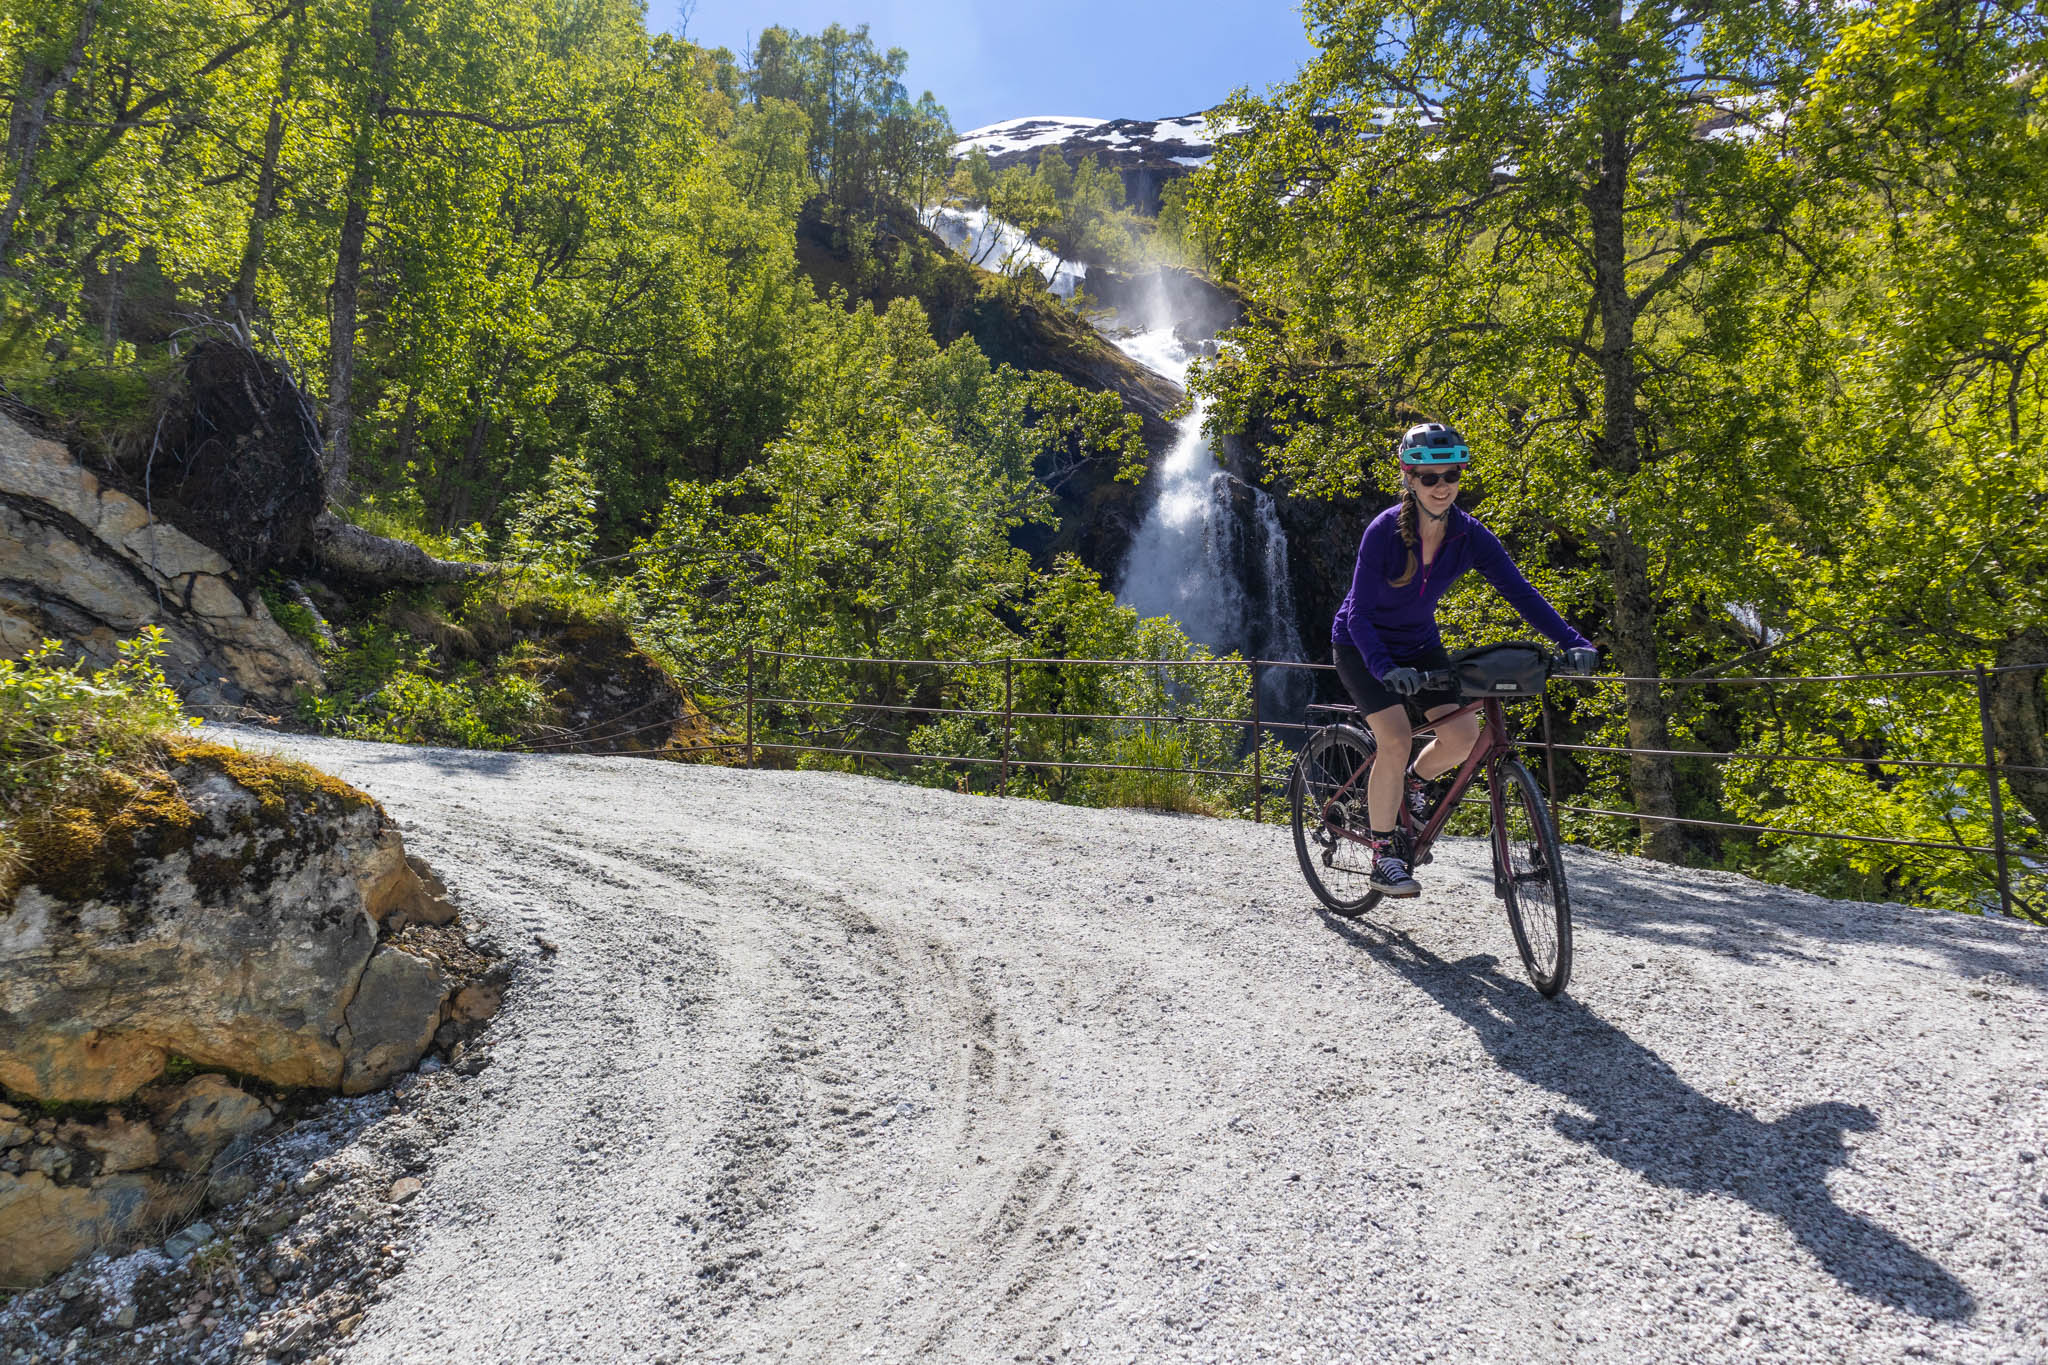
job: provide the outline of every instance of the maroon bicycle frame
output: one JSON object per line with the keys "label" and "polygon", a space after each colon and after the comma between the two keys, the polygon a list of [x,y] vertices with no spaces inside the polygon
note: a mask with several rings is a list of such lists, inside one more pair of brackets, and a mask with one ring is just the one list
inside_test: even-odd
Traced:
{"label": "maroon bicycle frame", "polygon": [[[1472,750],[1460,764],[1450,788],[1421,830],[1415,830],[1412,813],[1404,796],[1399,803],[1398,824],[1411,833],[1417,862],[1428,849],[1483,767],[1493,779],[1495,768],[1513,747],[1507,735],[1500,698],[1485,697],[1467,704],[1455,711],[1413,728],[1416,735],[1433,734],[1438,726],[1478,711],[1484,714],[1484,724]],[[1506,845],[1505,794],[1500,781],[1489,780],[1489,789],[1492,836],[1498,868],[1509,866]],[[1330,798],[1319,813],[1325,830],[1370,847],[1369,835],[1355,832],[1343,823],[1331,825],[1328,808],[1370,772],[1370,763],[1351,776]],[[1371,731],[1360,716],[1359,728]]]}

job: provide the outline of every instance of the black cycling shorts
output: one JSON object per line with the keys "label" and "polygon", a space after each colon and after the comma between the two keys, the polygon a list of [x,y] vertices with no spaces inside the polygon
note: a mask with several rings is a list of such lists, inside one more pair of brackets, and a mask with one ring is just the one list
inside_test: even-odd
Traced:
{"label": "black cycling shorts", "polygon": [[[1373,675],[1361,652],[1351,645],[1339,642],[1333,646],[1333,660],[1344,687],[1364,718],[1395,705],[1406,705],[1411,722],[1419,723],[1427,719],[1427,711],[1446,705],[1463,705],[1463,697],[1456,686],[1425,691],[1411,697],[1402,697]],[[1439,644],[1409,658],[1396,658],[1394,664],[1426,671],[1451,668],[1451,661],[1447,651]]]}

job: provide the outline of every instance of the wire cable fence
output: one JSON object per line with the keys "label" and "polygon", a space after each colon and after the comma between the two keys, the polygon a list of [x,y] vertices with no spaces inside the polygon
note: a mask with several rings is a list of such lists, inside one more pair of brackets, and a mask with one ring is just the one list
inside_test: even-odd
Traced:
{"label": "wire cable fence", "polygon": [[[715,754],[751,767],[771,755],[819,755],[879,763],[901,775],[927,764],[992,773],[994,794],[1006,795],[1025,774],[1143,773],[1185,783],[1201,779],[1247,786],[1249,799],[1236,807],[1263,822],[1271,798],[1284,802],[1292,744],[1317,724],[1264,714],[1264,685],[1275,676],[1333,673],[1332,665],[1285,660],[1032,658],[944,660],[834,655],[751,647],[734,663],[744,675],[723,709],[742,720],[741,735],[666,754]],[[1542,753],[1543,777],[1555,813],[1599,821],[1633,822],[1641,832],[1660,824],[1730,835],[1917,850],[1985,860],[1999,913],[2039,920],[2048,917],[2016,894],[2014,867],[2040,873],[2039,850],[2028,851],[2015,836],[2005,788],[2013,777],[2048,777],[2048,769],[2000,761],[1991,700],[1992,678],[2001,673],[2048,671],[2048,664],[1822,675],[1553,678],[1559,687],[1653,686],[1671,691],[1707,687],[1734,690],[1870,684],[1967,685],[1976,693],[1972,731],[1981,755],[1965,759],[1777,750],[1657,748],[1558,740],[1559,707],[1545,694],[1537,733],[1519,736],[1521,747]],[[1967,775],[1983,779],[1989,799],[1989,839],[1972,841],[1951,820],[1946,840],[1643,811],[1564,798],[1558,771],[1561,756],[1582,769],[1588,761],[1654,758],[1713,767],[1782,765]],[[1076,733],[1098,737],[1197,727],[1236,734],[1233,750],[1220,760],[1216,743],[1195,747],[1195,762],[1106,761],[1100,752],[1047,756],[1045,738],[1051,726],[1081,727]],[[1150,670],[1160,682],[1148,694],[1169,704],[1153,709],[1077,710],[1035,703],[1019,693],[1044,694],[1047,677],[1065,678],[1069,670]],[[881,677],[879,700],[803,695],[791,672],[861,668]],[[1207,670],[1235,670],[1213,676],[1233,699],[1223,715],[1182,709],[1181,702],[1220,692],[1187,683]],[[986,751],[925,751],[912,744],[969,735]],[[935,675],[946,682],[920,690],[906,681],[912,674]],[[1592,785],[1582,770],[1572,774],[1580,791]]]}

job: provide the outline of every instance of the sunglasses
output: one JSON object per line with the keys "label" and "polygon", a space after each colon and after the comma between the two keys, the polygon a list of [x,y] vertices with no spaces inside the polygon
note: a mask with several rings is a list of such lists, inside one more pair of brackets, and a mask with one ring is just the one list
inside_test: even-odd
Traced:
{"label": "sunglasses", "polygon": [[1454,485],[1459,483],[1463,472],[1462,468],[1451,468],[1440,473],[1423,471],[1411,468],[1407,471],[1421,487],[1434,488],[1440,481]]}

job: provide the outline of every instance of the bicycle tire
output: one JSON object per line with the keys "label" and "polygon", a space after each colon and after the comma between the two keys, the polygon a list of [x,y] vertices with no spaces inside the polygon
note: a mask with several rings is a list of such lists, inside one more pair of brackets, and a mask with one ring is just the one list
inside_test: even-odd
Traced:
{"label": "bicycle tire", "polygon": [[1494,843],[1495,873],[1517,948],[1531,980],[1543,997],[1555,997],[1568,985],[1574,956],[1568,885],[1560,847],[1543,795],[1524,764],[1509,758],[1499,765],[1504,828],[1496,827]]}
{"label": "bicycle tire", "polygon": [[[1370,733],[1348,726],[1329,726],[1314,733],[1299,754],[1290,777],[1290,806],[1295,847],[1304,876],[1320,903],[1339,916],[1356,919],[1382,900],[1382,893],[1366,885],[1372,857],[1365,845],[1325,833],[1323,809],[1331,794],[1351,778],[1361,760],[1369,765],[1377,747]],[[1345,795],[1342,813],[1364,821],[1366,795],[1362,779]]]}

